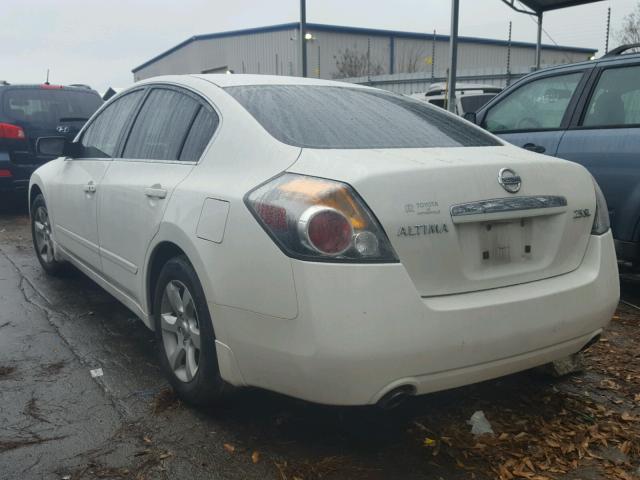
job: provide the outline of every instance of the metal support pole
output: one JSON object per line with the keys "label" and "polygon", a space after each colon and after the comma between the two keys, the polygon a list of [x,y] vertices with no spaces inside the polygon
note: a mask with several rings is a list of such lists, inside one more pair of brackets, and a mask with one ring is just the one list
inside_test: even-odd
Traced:
{"label": "metal support pole", "polygon": [[536,56],[536,70],[539,70],[541,67],[542,45],[543,20],[543,13],[539,12],[537,16],[538,29],[537,33]]}
{"label": "metal support pole", "polygon": [[508,41],[507,58],[507,63],[506,74],[507,72],[506,86],[509,86],[511,82],[511,60],[512,38],[512,23],[510,20],[509,25]]}
{"label": "metal support pole", "polygon": [[301,73],[302,77],[307,77],[307,55],[305,33],[306,35],[306,0],[300,0],[300,49]]}
{"label": "metal support pole", "polygon": [[431,83],[433,83],[433,79],[435,78],[435,73],[436,51],[436,31],[434,28],[432,44],[431,73]]}
{"label": "metal support pole", "polygon": [[449,62],[448,88],[447,97],[447,109],[451,112],[456,112],[456,87],[457,65],[458,32],[459,20],[459,0],[451,0],[451,22]]}
{"label": "metal support pole", "polygon": [[607,20],[606,33],[605,54],[607,54],[609,50],[610,29],[611,15],[611,7],[609,7],[608,10]]}

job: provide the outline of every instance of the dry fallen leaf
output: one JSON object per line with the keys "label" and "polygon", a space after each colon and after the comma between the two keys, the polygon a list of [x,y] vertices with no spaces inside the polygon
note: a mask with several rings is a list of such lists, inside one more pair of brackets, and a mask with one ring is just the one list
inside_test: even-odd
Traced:
{"label": "dry fallen leaf", "polygon": [[226,442],[223,446],[225,450],[229,453],[234,453],[235,449],[236,448],[232,445],[227,443]]}
{"label": "dry fallen leaf", "polygon": [[427,437],[427,438],[424,439],[423,445],[426,447],[432,447],[436,446],[436,441],[433,439]]}
{"label": "dry fallen leaf", "polygon": [[629,412],[626,411],[622,413],[621,418],[623,421],[630,422],[634,422],[638,420],[638,418],[632,416]]}
{"label": "dry fallen leaf", "polygon": [[260,454],[258,451],[254,451],[251,456],[252,461],[255,465],[256,464],[260,461]]}

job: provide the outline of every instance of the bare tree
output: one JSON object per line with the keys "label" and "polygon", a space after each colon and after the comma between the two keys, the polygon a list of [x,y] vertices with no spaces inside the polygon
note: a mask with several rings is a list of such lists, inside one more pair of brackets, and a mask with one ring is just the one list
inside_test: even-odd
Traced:
{"label": "bare tree", "polygon": [[616,38],[620,44],[629,44],[640,43],[640,2],[638,2],[634,10],[624,18],[621,30],[616,32]]}
{"label": "bare tree", "polygon": [[337,72],[333,73],[333,78],[343,78],[358,77],[370,75],[379,75],[384,73],[384,68],[378,63],[372,62],[366,52],[359,53],[355,48],[353,49],[346,48],[344,51],[340,51],[338,55],[334,56],[336,63]]}
{"label": "bare tree", "polygon": [[425,70],[425,53],[422,45],[413,45],[409,48],[402,48],[398,64],[398,72],[405,73],[413,73]]}

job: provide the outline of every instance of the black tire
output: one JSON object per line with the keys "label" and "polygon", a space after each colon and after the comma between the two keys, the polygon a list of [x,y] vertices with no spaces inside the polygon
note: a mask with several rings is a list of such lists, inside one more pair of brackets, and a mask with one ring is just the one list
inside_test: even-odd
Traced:
{"label": "black tire", "polygon": [[31,205],[31,230],[34,249],[39,262],[48,275],[59,276],[64,273],[66,264],[55,259],[53,245],[51,227],[49,219],[48,210],[44,198],[42,194],[38,194],[33,201]]}
{"label": "black tire", "polygon": [[[214,330],[204,292],[194,269],[186,257],[182,255],[171,259],[163,266],[155,287],[153,307],[156,340],[159,348],[160,363],[170,383],[179,396],[188,403],[201,406],[211,405],[221,400],[229,387],[221,377],[217,360]],[[175,327],[184,333],[174,332],[169,322],[162,320],[163,313],[171,318],[175,314],[175,325],[193,322],[193,312],[197,323],[200,350],[195,350],[195,343],[190,344],[194,356],[197,360],[197,369],[194,375],[189,374],[188,358],[189,352],[188,345],[196,336],[190,328]],[[184,300],[184,291],[183,287],[187,289],[192,299],[191,307],[183,308],[183,316],[174,313],[169,299],[171,295],[168,290],[178,288],[180,301]],[[177,350],[181,352],[173,356],[174,362],[170,361],[171,354]],[[184,354],[184,369],[178,359]],[[176,347],[172,349],[175,340]],[[179,363],[180,367],[174,368]]]}

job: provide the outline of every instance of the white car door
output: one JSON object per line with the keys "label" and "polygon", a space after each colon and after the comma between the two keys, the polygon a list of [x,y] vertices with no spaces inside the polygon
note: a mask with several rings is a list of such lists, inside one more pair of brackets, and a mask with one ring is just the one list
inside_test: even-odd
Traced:
{"label": "white car door", "polygon": [[91,269],[101,272],[97,220],[97,207],[100,194],[100,185],[116,151],[124,122],[134,109],[142,96],[142,90],[135,91],[115,100],[100,112],[82,134],[80,141],[82,146],[79,158],[66,158],[59,172],[57,180],[52,186],[50,202],[52,207],[56,241],[66,252]]}
{"label": "white car door", "polygon": [[148,246],[159,228],[167,204],[175,187],[191,172],[218,123],[218,118],[213,109],[194,95],[173,87],[157,86],[150,90],[131,128],[120,158],[114,159],[102,183],[98,220],[103,271],[106,278],[132,298],[139,300],[143,298],[143,282],[141,276]]}

